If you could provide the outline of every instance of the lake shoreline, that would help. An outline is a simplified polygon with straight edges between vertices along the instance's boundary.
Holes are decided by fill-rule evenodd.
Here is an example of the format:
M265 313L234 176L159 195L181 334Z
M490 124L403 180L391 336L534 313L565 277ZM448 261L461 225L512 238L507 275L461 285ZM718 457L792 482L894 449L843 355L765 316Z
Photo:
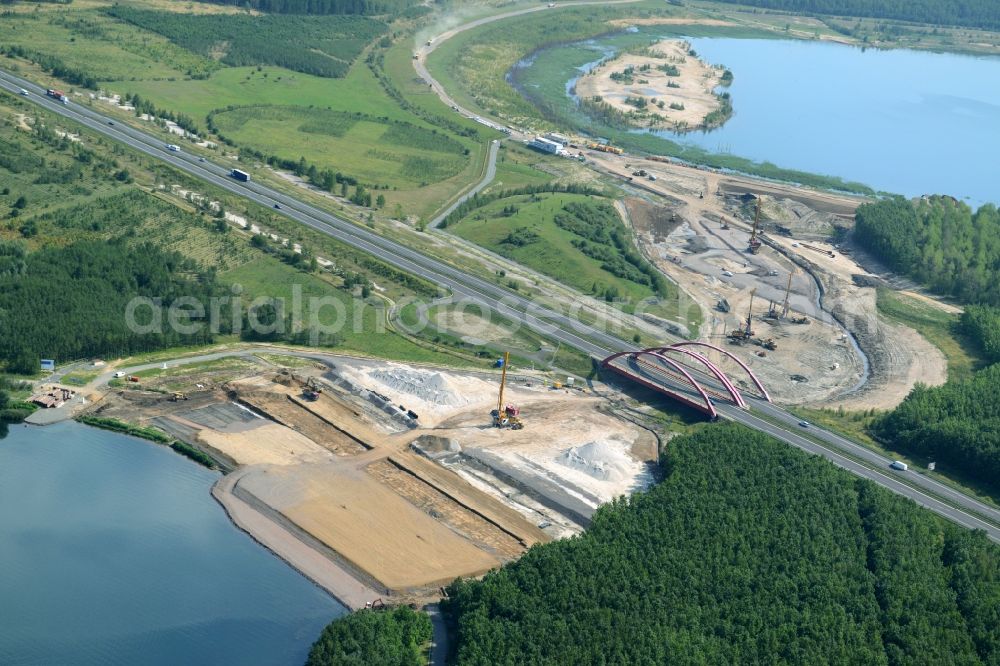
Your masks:
M346 568L327 557L239 496L236 487L243 475L249 470L245 468L238 469L221 477L211 488L211 495L223 509L232 524L245 533L258 544L280 559L352 611L364 608L385 593L375 590Z

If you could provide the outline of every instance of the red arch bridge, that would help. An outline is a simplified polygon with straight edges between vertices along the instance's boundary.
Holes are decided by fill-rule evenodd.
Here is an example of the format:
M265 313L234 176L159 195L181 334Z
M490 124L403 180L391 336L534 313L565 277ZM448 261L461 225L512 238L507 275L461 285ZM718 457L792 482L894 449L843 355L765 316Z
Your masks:
M702 412L713 418L717 417L716 400L723 400L745 409L748 405L738 385L716 364L697 350L707 349L721 354L734 362L746 378L737 382L744 387L753 386L758 397L771 403L771 399L762 383L747 365L735 355L720 347L705 342L685 341L668 346L616 353L604 359L601 366Z

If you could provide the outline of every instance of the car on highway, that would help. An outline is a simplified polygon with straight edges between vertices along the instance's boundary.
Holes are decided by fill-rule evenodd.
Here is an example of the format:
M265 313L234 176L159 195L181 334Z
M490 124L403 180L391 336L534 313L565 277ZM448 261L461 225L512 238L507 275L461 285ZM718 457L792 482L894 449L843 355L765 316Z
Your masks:
M29 94L29 92L25 89L21 88L19 91L19 94L23 96L28 96Z
M804 421L799 421L798 425L803 428L809 428L810 424L806 421L802 420Z
M166 144L165 147L168 150L174 152L180 152L180 147L174 144Z
M281 207L280 204L276 203L274 203L273 206L274 209L279 209L280 211Z
M722 273L723 276L728 277L733 277L734 275L731 271L725 270Z
M115 124L115 122L110 120L106 123L110 126L114 126Z
M206 162L206 158L202 157L199 157L198 160L200 162Z

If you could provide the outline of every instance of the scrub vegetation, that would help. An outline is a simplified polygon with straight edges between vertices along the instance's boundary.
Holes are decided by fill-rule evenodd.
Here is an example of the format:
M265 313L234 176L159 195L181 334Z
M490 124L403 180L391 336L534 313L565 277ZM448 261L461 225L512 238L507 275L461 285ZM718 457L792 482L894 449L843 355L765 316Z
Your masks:
M667 298L677 295L675 288L638 253L628 232L617 213L607 200L586 194L542 193L503 196L474 209L449 227L456 234L538 271L578 290L609 301L620 301L632 305L645 298L656 296Z
M589 531L578 537L533 548L520 560L477 580L458 581L449 587L445 610L454 630L456 664L518 663L736 663L753 662L898 664L911 663L995 663L1000 655L1000 550L984 536L949 524L913 503L765 435L727 423L673 439L661 464L667 478L649 491L600 508Z

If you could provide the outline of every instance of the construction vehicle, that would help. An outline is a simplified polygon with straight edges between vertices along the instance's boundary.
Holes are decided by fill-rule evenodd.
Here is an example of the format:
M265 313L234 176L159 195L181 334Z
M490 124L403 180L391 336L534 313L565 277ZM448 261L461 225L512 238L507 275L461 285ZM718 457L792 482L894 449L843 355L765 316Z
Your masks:
M617 155L622 155L624 151L620 148L606 144L591 143L587 145L589 149L612 154Z
M322 392L322 388L318 386L314 378L310 377L307 381L302 393L304 398L309 401L316 401Z
M181 392L173 392L171 395L171 401L175 402L183 400L184 401L188 400L188 396Z
M750 302L747 317L743 327L729 332L728 336L731 342L736 343L741 343L751 339L755 334L752 328L752 312L753 300L757 289L752 289L750 296Z
M757 197L757 203L755 217L752 231L748 245L748 251L752 254L758 254L760 250L762 243L759 237L759 222L761 207L760 197Z
M509 352L504 352L502 371L497 408L491 411L492 423L493 427L504 429L519 430L523 428L523 423L520 419L520 410L515 406L511 404L504 404L503 400L507 369L509 364Z
M810 324L808 317L804 316L800 317L794 317L790 319L791 323L796 324Z
M777 349L777 345L773 338L769 338L761 342L761 346L766 350L773 351Z
M730 226L728 222L724 217L722 220L721 226L721 230L729 230Z
M131 375L127 377L127 381L130 382L136 383L140 382L140 378L137 376Z

